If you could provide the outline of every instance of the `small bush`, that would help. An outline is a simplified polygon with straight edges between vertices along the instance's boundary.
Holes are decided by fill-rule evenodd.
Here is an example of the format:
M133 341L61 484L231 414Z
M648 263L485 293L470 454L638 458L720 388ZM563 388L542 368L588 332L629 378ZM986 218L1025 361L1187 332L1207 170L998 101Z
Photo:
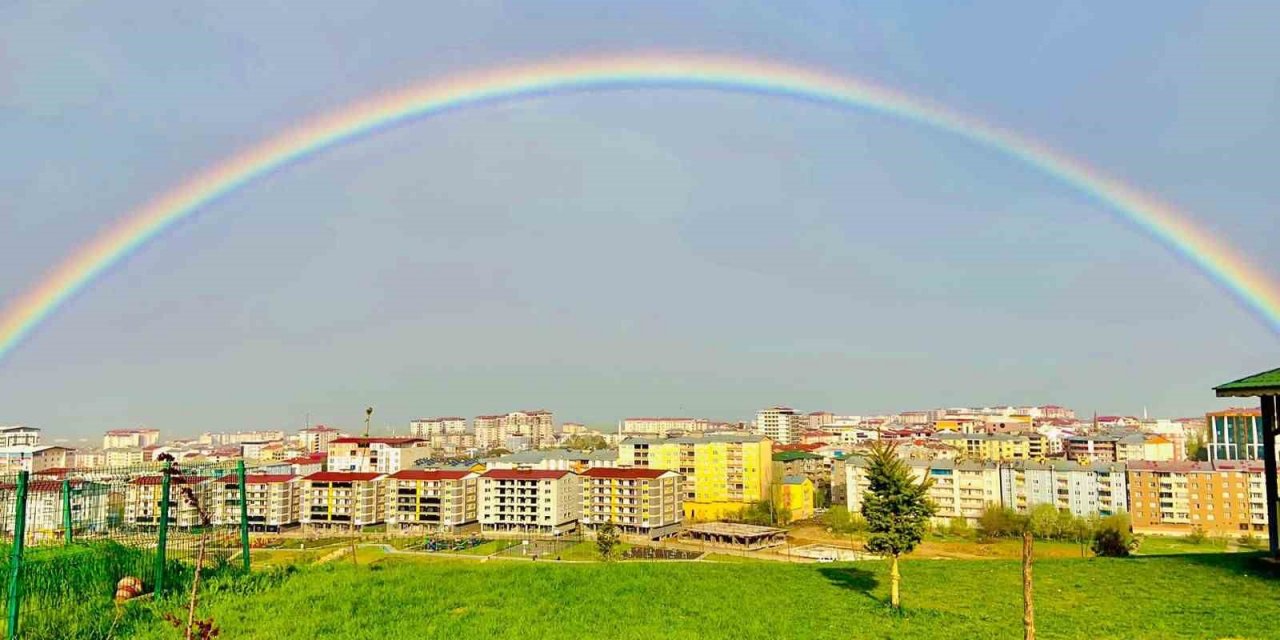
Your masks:
M1201 545L1206 541L1207 537L1202 527L1197 526L1192 529L1193 530L1184 537L1185 541L1194 545Z
M1103 557L1127 557L1137 548L1138 542L1131 532L1128 514L1120 513L1105 518L1101 520L1094 534L1092 549L1095 555Z
M974 532L966 518L960 517L956 517L950 519L947 529L951 535L964 538L968 538L973 536Z

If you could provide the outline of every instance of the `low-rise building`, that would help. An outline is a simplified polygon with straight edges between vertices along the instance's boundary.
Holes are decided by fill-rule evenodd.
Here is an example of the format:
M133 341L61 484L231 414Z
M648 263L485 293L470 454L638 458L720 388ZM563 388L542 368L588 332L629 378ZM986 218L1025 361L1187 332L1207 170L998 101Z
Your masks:
M578 475L568 471L558 470L497 469L486 471L480 478L480 523L485 532L494 532L560 534L575 530L581 517L582 503L582 491Z
M301 524L300 510L302 495L300 477L292 474L245 474L245 485L247 520L250 530L278 532L284 528ZM218 507L217 523L238 526L241 519L240 496L238 476L231 474L217 479L214 483L214 504Z
M679 474L673 471L658 469L595 467L584 471L581 476L583 494L582 501L582 522L587 527L596 529L610 521L624 533L646 536L655 539L678 533L683 519L680 479Z
M788 513L788 521L793 522L812 518L814 514L814 484L808 477L801 475L785 475L774 487L774 503L777 508L784 510Z
M386 512L388 527L401 531L453 532L475 524L478 520L478 498L479 474L464 470L402 470L385 478L387 503Z
M343 472L327 471L312 474L303 478L301 482L302 503L300 517L301 524L314 528L353 528L379 524L385 521L386 495L385 483L379 481L384 475L376 472Z

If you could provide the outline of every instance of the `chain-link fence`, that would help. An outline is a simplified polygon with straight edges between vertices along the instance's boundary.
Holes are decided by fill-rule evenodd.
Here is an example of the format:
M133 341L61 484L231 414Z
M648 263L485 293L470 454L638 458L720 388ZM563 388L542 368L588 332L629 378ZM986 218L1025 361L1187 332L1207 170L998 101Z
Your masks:
M248 528L240 497L245 475L243 463L180 465L167 462L120 468L84 470L51 469L37 472L17 471L0 476L0 530L8 552L0 562L0 575L5 603L4 638L38 639L49 638L104 637L103 626L111 624L111 604L121 578L136 577L144 594L165 594L188 583L203 542L203 566L214 571L232 566L248 569Z

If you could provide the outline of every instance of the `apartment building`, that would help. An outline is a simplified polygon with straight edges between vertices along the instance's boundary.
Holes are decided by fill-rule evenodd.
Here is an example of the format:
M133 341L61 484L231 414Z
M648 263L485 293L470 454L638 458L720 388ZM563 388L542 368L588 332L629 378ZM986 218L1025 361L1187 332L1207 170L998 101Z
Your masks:
M483 460L489 469L520 469L565 470L580 474L588 469L596 467L618 467L618 451L605 449L590 451L579 451L559 449L522 451Z
M386 517L388 528L401 531L453 532L475 524L478 520L479 474L470 471L433 469L429 470L403 470L386 477L383 481L386 485Z
M61 480L32 479L28 482L26 532L33 541L58 540L63 534L65 525L63 518L64 485ZM108 515L108 485L76 479L68 482L69 502L73 530L83 529L89 525L106 522ZM16 488L12 481L0 485L0 521L4 534L12 535L14 531L14 520Z
M199 444L209 446L221 446L260 442L282 442L286 436L285 432L281 430L253 430L249 431L221 432L203 432L198 440Z
M706 432L711 428L710 420L698 418L668 417L637 417L623 419L619 426L619 433L624 435L662 437L670 435L683 435Z
M301 477L293 474L245 474L245 505L249 530L278 532L287 527L298 525L301 521ZM239 526L241 518L241 500L238 477L233 474L216 479L213 484L213 503L218 510L217 523Z
M1260 408L1239 408L1207 413L1205 419L1206 430L1208 435L1208 449L1210 461L1229 460L1263 460L1261 436L1262 421Z
M647 438L629 438L621 442L617 466L662 469L678 472L682 477L682 500L685 520L692 522L718 520L738 512L752 503L767 499L773 479L772 440L760 435L715 434L696 438L689 437L661 439Z
M944 524L954 518L963 518L974 524L989 505L1001 505L1001 495L999 463L994 461L938 460L914 460L906 460L918 482L927 478L933 480L928 495L938 507L933 521L937 524ZM866 476L866 459L860 456L849 456L845 461L847 492L847 505L851 512L860 512L863 496L870 484Z
M117 429L107 431L103 440L103 449L128 448L142 448L156 445L159 440L159 431L155 429L143 428Z
M1031 458L1031 440L1028 435L949 432L940 432L934 436L937 440L956 449L959 457L981 460L1023 460Z
M1261 461L1171 462L1130 461L1128 465L1128 483L1130 510L1133 530L1138 533L1186 534L1197 528L1210 535L1240 535L1247 532L1266 532L1267 518L1264 479L1264 466Z
M774 504L780 509L786 511L790 522L808 519L814 517L814 485L811 479L803 475L785 475L773 488Z
M116 448L103 450L103 463L106 468L119 468L132 467L144 464L151 461L147 450L139 448Z
M410 421L410 435L419 438L428 438L432 436L454 434L461 434L466 431L467 423L464 417L435 417L433 418L419 418Z
M17 425L0 427L0 448L19 446L29 446L33 447L39 445L41 436L41 430L37 428Z
M67 457L74 451L70 448L54 445L14 445L0 448L0 473L11 473L22 470L30 472L37 472L51 468L64 468L69 466Z
M125 524L138 527L157 527L160 521L163 492L163 475L156 474L132 478L126 487L123 516ZM170 525L185 528L200 526L201 520L198 510L182 498L182 489L188 487L192 489L200 505L208 511L211 518L216 517L216 510L212 502L213 483L208 477L175 476L170 479L169 519Z
M479 479L480 495L479 518L483 531L492 532L559 534L575 530L582 514L582 491L579 476L569 471L514 469L487 470Z
M374 473L383 474L393 473L412 467L420 460L430 459L432 452L424 439L413 437L341 437L330 441L328 448L327 466L329 471Z
M801 442L803 432L808 428L808 417L798 413L792 408L777 406L758 411L755 422L755 433L768 438L779 445L796 444Z
M384 474L373 472L345 472L327 471L312 474L301 479L301 492L302 500L300 518L302 525L317 529L362 527L385 522L386 500L386 484L380 481Z
M343 435L340 430L322 425L310 427L299 430L297 437L298 445L307 453L326 453L330 443Z
M502 415L477 416L473 421L477 448L486 451L511 444L518 446L525 444L529 447L555 446L555 435L553 414L546 410L526 410L512 412Z
M1046 461L1021 461L1000 465L1001 504L1026 514L1038 504L1049 504L1078 516L1105 515L1128 511L1126 466L1119 463L1082 463L1064 460Z
M1113 434L1070 435L1062 439L1065 453L1068 459L1085 462L1117 462L1117 446L1120 436Z
M680 475L676 472L662 469L596 467L584 471L581 476L582 490L582 523L587 527L595 529L607 522L613 522L622 532L657 539L679 532L683 516Z

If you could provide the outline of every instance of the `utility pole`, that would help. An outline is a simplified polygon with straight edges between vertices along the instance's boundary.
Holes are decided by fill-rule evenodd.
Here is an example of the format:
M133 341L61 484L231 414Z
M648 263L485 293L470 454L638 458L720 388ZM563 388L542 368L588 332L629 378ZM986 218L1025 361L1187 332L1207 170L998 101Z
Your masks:
M366 425L364 433L364 437L370 437L370 431L371 417L374 410L371 406L366 409L366 417L365 421Z

